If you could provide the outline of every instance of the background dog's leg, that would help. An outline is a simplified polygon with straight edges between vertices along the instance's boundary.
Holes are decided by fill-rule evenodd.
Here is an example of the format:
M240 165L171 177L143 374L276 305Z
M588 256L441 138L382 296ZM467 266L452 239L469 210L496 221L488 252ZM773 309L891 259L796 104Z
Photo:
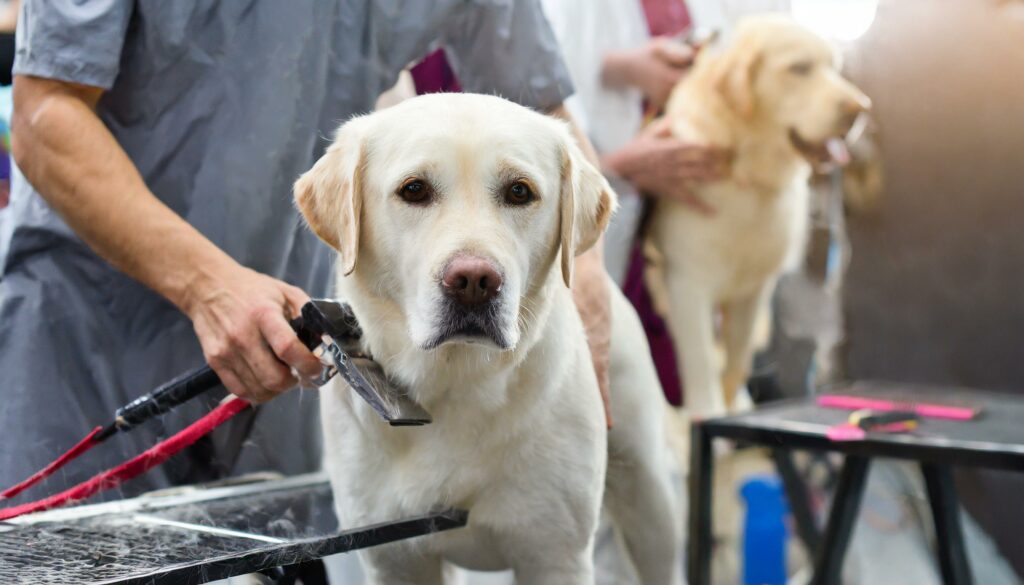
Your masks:
M760 316L770 318L767 313L769 309L768 304L773 286L765 286L758 294L751 297L730 302L723 306L723 323L722 336L725 353L725 364L722 376L722 385L725 395L726 405L730 410L734 408L737 392L747 382L755 349L755 327Z
M725 402L719 379L719 366L715 348L714 325L714 304L709 293L688 284L681 275L673 275L667 284L672 298L669 324L684 382L684 405L691 414L703 418L720 415L726 412Z

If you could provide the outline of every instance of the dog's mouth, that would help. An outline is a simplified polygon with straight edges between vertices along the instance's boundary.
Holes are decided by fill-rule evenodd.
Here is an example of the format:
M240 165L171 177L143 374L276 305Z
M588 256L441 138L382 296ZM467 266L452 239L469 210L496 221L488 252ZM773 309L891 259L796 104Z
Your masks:
M863 115L857 115L841 123L843 129L838 131L836 135L820 141L807 140L794 128L789 128L789 138L794 149L819 171L827 171L838 166L842 166L850 163L851 157L848 146L858 140L863 133L867 124L867 117Z
M461 307L453 303L444 303L437 331L422 347L426 350L431 350L447 343L459 343L491 345L503 350L510 349L511 345L499 324L500 320L497 303L489 303L483 306L471 308Z
M820 142L816 142L804 139L797 130L790 128L789 133L789 138L794 149L799 153L814 167L820 169L825 169L835 166L842 166L849 162L850 156L845 137L832 137Z

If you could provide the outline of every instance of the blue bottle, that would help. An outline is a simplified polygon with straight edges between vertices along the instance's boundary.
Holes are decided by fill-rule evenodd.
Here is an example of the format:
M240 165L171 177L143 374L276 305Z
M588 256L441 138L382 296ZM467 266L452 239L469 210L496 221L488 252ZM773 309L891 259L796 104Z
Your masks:
M743 585L786 585L787 580L786 561L786 547L788 536L786 521L788 509L780 479L774 475L755 475L750 477L741 485L740 492L746 503L746 512L743 537Z

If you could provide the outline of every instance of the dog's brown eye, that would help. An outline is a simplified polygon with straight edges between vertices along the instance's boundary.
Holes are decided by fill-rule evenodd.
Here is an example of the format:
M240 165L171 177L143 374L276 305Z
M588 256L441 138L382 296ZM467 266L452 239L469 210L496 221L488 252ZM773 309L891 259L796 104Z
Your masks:
M513 205L526 205L533 201L535 197L528 184L522 181L517 181L508 186L506 191L505 198L506 203Z
M421 180L417 179L407 180L399 189L398 194L406 202L412 204L421 204L428 203L432 194L432 190L428 184Z
M814 65L811 61L802 61L800 62L796 62L789 66L789 71L794 74L802 76L806 76L810 74L813 69Z

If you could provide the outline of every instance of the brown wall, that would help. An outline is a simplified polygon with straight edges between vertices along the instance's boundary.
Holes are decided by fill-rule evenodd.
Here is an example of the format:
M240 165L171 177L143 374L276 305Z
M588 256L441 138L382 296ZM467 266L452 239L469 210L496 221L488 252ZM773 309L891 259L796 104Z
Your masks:
M875 213L850 218L852 260L846 286L849 339L847 368L851 377L964 385L1019 393L1024 401L1024 4L1018 0L883 0L874 27L851 49L850 74L874 100L887 176L885 192ZM1024 475L972 474L961 476L961 490L975 516L991 531L1022 575L1024 568Z

